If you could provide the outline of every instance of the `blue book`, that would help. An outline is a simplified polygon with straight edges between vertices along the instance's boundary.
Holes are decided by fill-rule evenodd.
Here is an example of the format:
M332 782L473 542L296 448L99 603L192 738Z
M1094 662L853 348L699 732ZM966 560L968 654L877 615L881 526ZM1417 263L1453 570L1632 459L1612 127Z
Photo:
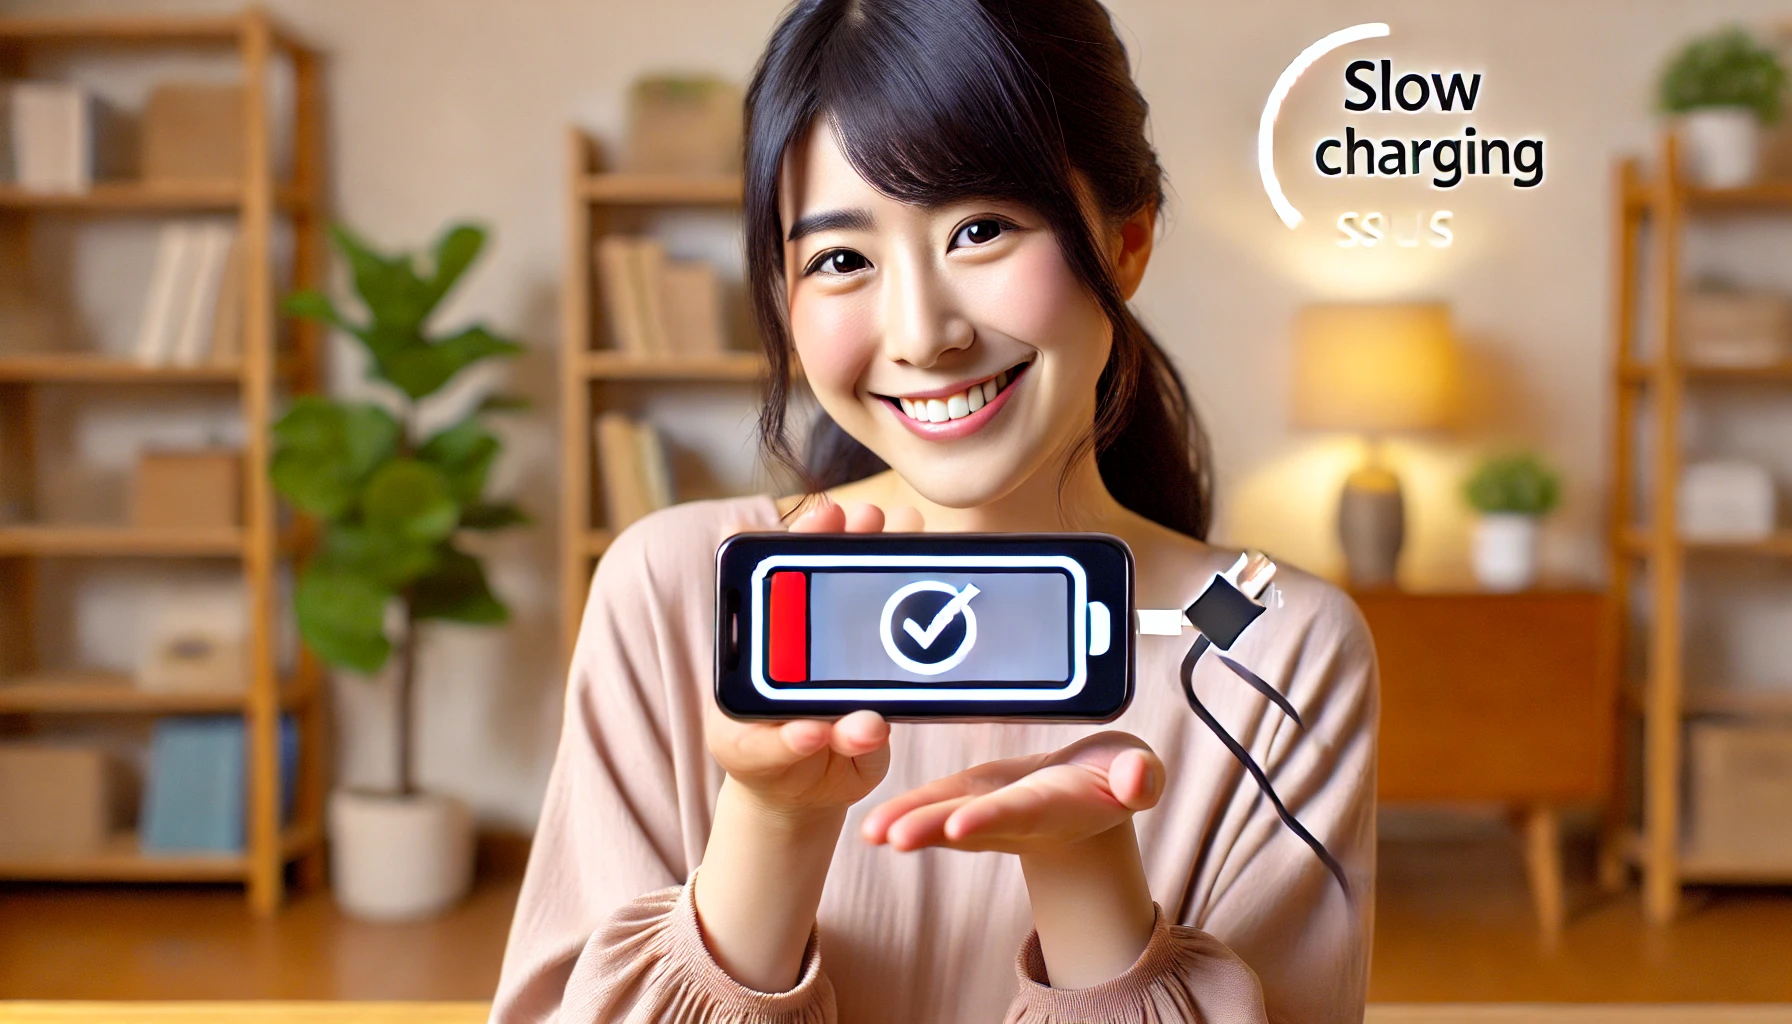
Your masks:
M139 832L141 849L145 854L202 852L237 853L244 851L247 792L245 726L242 716L194 716L162 718L154 726ZM297 757L297 724L289 717L281 718L280 751L283 820L290 815Z

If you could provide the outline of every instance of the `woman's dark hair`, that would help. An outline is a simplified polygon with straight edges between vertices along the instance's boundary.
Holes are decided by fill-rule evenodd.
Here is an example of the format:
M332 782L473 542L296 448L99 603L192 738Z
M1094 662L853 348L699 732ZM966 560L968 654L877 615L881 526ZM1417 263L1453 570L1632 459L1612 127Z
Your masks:
M1107 11L1095 0L796 0L779 23L757 68L746 99L744 209L749 297L772 372L760 420L762 443L768 455L799 472L811 492L849 482L887 467L822 412L812 428L804 460L798 461L786 428L791 349L785 304L783 230L777 201L784 153L822 117L829 122L854 169L880 192L900 202L932 207L972 199L1006 199L1034 209L1051 227L1073 272L1096 298L1113 326L1113 349L1098 381L1095 424L1080 446L1094 449L1104 485L1124 507L1185 535L1204 540L1212 512L1208 445L1184 386L1168 359L1128 308L1077 195L1082 184L1101 219L1110 225L1163 204L1162 171L1145 133L1147 104L1131 78L1127 57Z

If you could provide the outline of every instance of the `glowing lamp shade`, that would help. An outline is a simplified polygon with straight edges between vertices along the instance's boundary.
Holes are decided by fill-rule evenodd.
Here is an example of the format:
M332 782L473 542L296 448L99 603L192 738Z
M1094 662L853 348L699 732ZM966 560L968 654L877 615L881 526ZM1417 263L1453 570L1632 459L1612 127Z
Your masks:
M1442 303L1323 304L1304 307L1297 322L1293 406L1296 427L1378 434L1395 431L1431 430L1449 427L1458 404L1459 371L1449 307Z

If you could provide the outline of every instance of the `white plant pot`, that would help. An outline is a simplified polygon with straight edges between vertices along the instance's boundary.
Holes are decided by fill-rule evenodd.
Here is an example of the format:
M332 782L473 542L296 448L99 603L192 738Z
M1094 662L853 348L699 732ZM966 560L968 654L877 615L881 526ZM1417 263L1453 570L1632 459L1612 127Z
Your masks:
M471 883L474 848L471 816L465 805L451 797L424 793L408 797L339 789L330 795L329 814L333 884L336 902L351 917L387 921L425 918L447 909L463 899Z
M1475 575L1480 585L1488 590L1503 591L1522 590L1533 583L1537 574L1537 552L1538 518L1530 515L1511 513L1483 515L1475 525L1473 539L1473 563Z
M1693 111L1680 118L1680 133L1684 146L1684 168L1695 184L1708 188L1737 188L1753 183L1758 173L1761 128L1758 119L1751 109L1740 107L1718 107Z

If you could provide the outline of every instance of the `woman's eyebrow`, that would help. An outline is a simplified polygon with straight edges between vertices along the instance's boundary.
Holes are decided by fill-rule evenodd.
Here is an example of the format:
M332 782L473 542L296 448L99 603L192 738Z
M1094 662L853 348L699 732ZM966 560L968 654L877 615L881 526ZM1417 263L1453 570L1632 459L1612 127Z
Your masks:
M849 209L824 211L807 215L798 219L789 231L788 242L795 242L812 233L829 230L871 230L874 219L868 210L855 208Z

